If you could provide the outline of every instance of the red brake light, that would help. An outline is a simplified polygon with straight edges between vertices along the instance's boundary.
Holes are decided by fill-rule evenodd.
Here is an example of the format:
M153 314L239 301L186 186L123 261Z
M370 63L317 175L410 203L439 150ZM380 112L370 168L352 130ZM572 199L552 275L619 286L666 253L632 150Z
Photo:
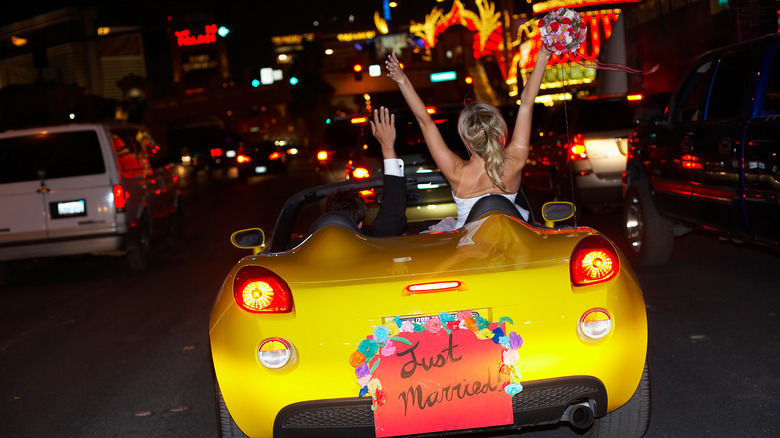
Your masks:
M458 290L462 285L461 281L455 280L443 281L427 283L421 283L408 285L406 288L406 293L410 294L431 293L451 291Z
M247 266L239 270L234 281L234 297L239 307L248 312L255 313L288 313L292 311L293 305L292 295L289 286L277 275L268 269L257 266Z
M569 161L575 161L582 160L587 158L587 154L584 141L584 138L582 134L576 134L573 138L573 140L569 148Z
M643 95L641 94L630 94L626 97L628 101L639 101L643 100Z
M570 269L571 281L574 286L583 286L607 281L615 277L619 271L619 259L616 251L613 246L600 236L593 235L584 238L577 245L572 254L570 262Z
M350 122L353 124L359 124L366 123L368 120L368 118L364 116L360 117L357 117L351 118Z
M238 163L247 163L251 162L251 158L250 157L246 155L241 154L237 156L236 159Z
M223 152L221 148L212 148L210 151L211 158L212 157L219 157L223 155Z
M276 160L281 158L281 154L277 151L275 151L271 153L268 158L271 160Z
M426 111L431 115L435 114L437 111L436 107L431 106L427 106L429 107L426 107Z
M114 205L117 211L124 211L126 205L126 201L129 197L129 194L125 191L121 185L118 184L113 186Z
M353 178L358 179L362 179L369 178L370 176L369 170L363 167L356 167L352 172L352 174Z
M329 159L329 155L328 151L322 150L317 153L317 159L322 162L326 161Z

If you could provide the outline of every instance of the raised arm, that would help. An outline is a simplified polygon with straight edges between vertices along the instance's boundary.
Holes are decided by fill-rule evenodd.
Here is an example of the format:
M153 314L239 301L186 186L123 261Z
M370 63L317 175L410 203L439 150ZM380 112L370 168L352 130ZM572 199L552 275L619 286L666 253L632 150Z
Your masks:
M386 64L388 76L398 84L401 92L410 108L418 123L430 152L437 165L448 179L454 177L456 167L462 166L463 160L456 154L449 149L444 141L438 128L428 113L424 103L401 68L400 63L394 51L388 57Z
M543 46L538 53L536 62L532 72L521 94L521 103L518 109L516 121L512 137L504 152L521 159L524 164L528 157L529 150L534 102L538 94L542 80L544 76L546 66L552 54L548 49Z

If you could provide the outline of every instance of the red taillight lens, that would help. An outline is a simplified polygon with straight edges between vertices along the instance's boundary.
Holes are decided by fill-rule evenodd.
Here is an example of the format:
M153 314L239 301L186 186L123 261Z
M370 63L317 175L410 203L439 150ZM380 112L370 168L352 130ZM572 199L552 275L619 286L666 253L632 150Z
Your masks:
M572 254L570 262L570 269L571 281L574 286L582 286L594 284L610 280L616 276L619 271L619 259L616 251L612 245L600 236L593 235L584 238L577 245Z
M129 197L129 194L125 191L121 185L118 184L113 186L113 192L115 209L118 211L124 211L126 205L126 201Z
M322 150L323 151L318 151L317 156L318 161L324 162L328 160L329 159L329 155L328 151Z
M350 120L351 123L354 124L362 124L368 122L368 118L363 116L359 117L355 117Z
M210 151L211 158L212 157L219 157L223 155L223 152L221 148L212 148Z
M236 157L237 162L242 164L251 162L251 158L250 157L246 155L241 154Z
M234 281L234 297L240 308L252 313L288 313L292 311L293 305L292 295L289 286L277 275L268 269L257 266L248 266L239 270Z
M281 153L277 151L273 151L269 156L269 160L276 160L281 158Z
M584 138L582 134L576 134L573 138L572 142L569 146L569 160L572 161L582 160L587 158L587 154L584 141Z
M369 170L363 167L356 167L352 172L352 177L356 179L362 179L369 178L370 175Z

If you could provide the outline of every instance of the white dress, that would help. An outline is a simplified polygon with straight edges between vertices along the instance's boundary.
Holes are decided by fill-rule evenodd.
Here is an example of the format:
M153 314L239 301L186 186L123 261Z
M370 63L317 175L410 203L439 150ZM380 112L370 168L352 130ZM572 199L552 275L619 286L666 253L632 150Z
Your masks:
M438 223L428 228L426 233L431 232L449 231L463 227L474 204L481 198L490 194L483 195L469 198L460 198L452 194L456 205L457 213L457 220L450 217L444 219ZM517 193L511 194L499 194L512 202L518 210L523 219L527 221L530 213L525 209L514 203L517 195Z

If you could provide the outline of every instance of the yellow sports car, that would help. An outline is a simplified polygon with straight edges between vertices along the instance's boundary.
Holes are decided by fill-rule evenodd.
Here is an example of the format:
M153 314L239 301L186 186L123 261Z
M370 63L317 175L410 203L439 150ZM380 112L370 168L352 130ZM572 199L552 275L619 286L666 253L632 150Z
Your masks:
M463 229L433 232L428 227L455 213L449 186L439 173L407 179L407 227L399 237L368 237L372 218L383 201L381 179L347 181L304 190L287 200L268 242L260 229L240 230L230 238L235 246L255 250L238 262L227 275L211 312L209 330L222 437L446 436L473 433L488 437L531 426L563 422L591 437L642 437L649 426L649 376L646 362L647 322L643 296L638 281L622 254L608 238L591 228L572 226L573 204L552 202L543 206L539 224L533 214L525 221L504 197L489 197L475 205ZM325 195L343 189L359 189L368 205L368 214L362 229L353 222L323 221ZM527 203L521 194L516 203Z

